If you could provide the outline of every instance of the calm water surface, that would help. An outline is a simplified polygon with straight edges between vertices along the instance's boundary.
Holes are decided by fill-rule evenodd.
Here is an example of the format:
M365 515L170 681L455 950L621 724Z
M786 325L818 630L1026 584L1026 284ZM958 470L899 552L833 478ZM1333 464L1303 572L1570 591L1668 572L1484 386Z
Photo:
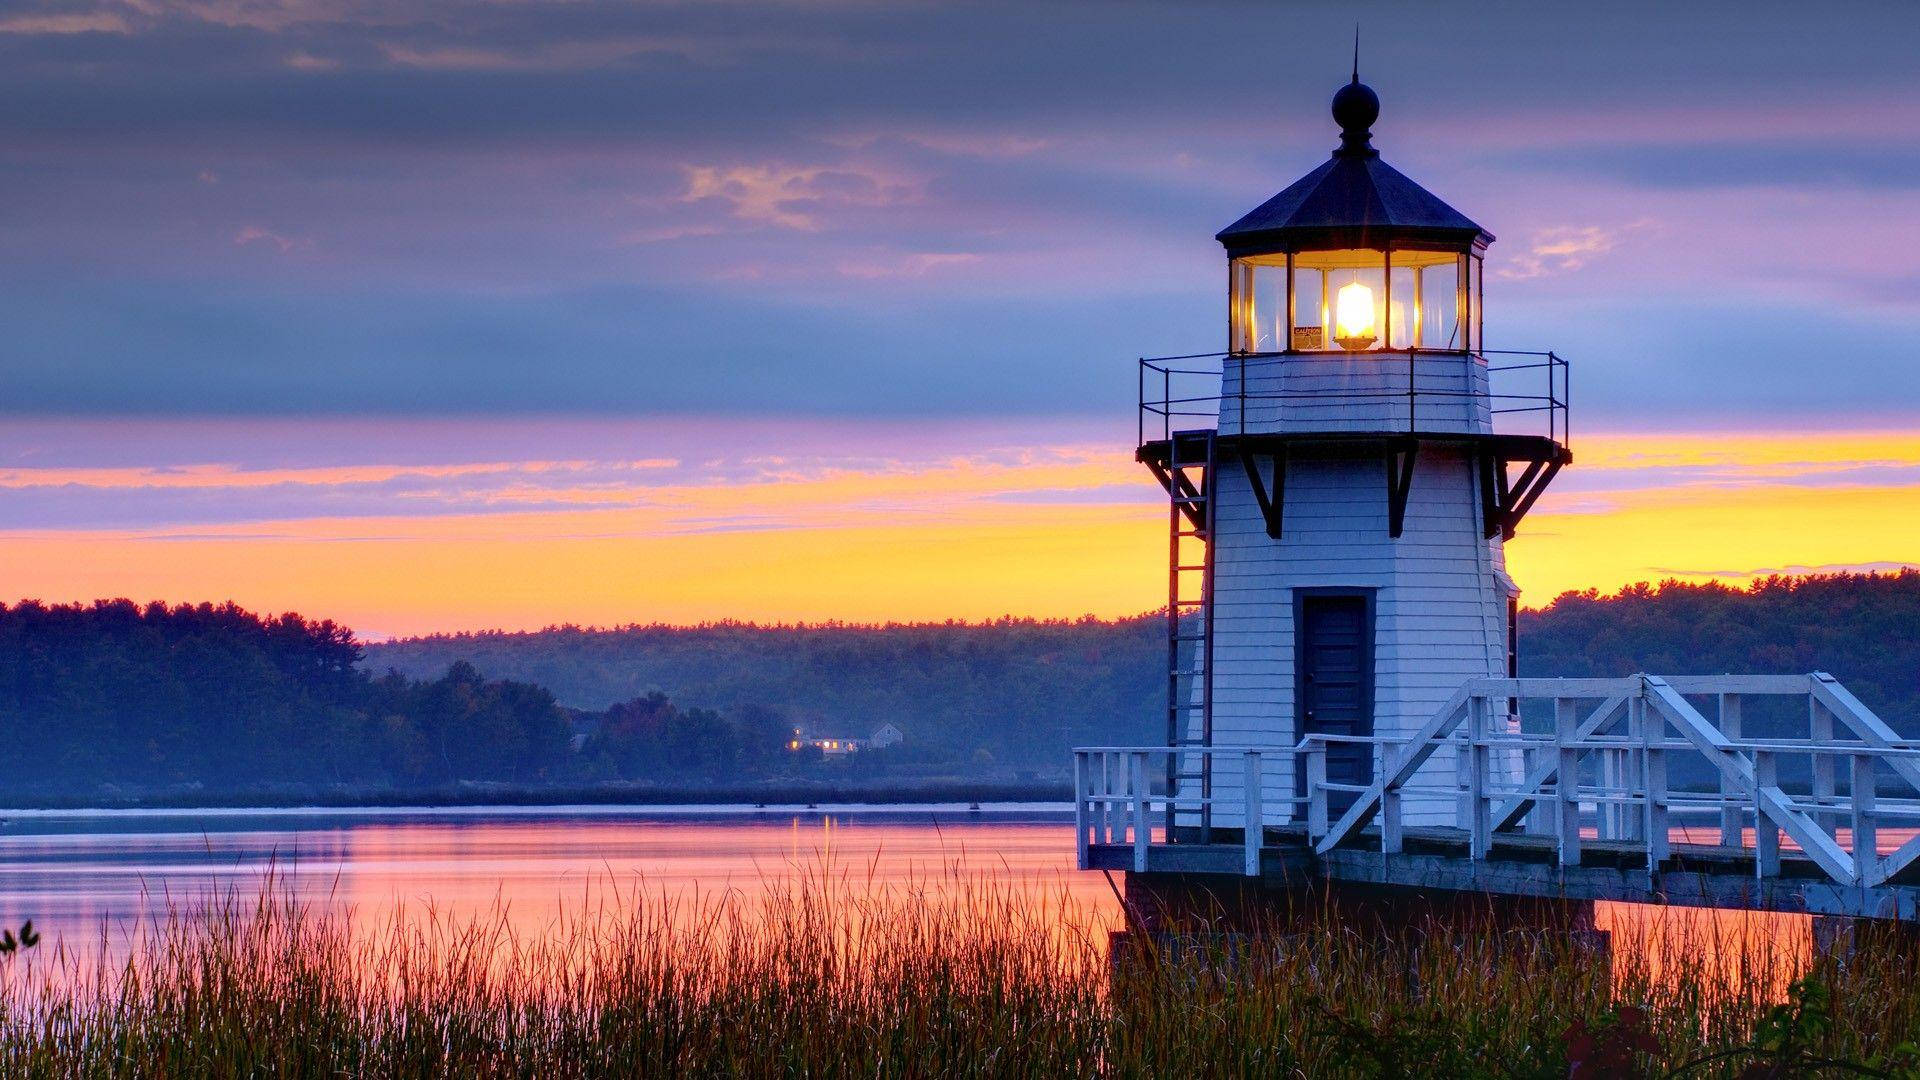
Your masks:
M757 900L774 884L827 875L850 890L913 889L949 892L963 882L1009 882L1043 896L1068 895L1078 916L1102 923L1116 918L1120 906L1104 875L1075 872L1070 809L1048 805L1014 805L971 811L965 806L817 809L589 807L330 810L75 812L8 812L0 829L0 921L11 925L30 918L51 937L89 938L229 890L252 896L270 882L313 904L381 916L398 908L458 917L509 908L518 927L533 927L562 913L636 894L690 901L734 891Z
M33 919L49 938L83 951L128 935L139 923L230 890L249 898L270 883L312 904L373 921L390 917L460 919L506 912L516 931L536 934L573 911L624 907L638 894L689 903L733 894L759 902L771 886L827 876L852 895L911 890L936 898L990 883L1013 886L1098 938L1121 924L1119 901L1105 875L1074 870L1071 813L1066 805L997 805L977 812L963 806L794 809L617 807L85 812L6 812L0 828L0 924ZM1800 955L1810 946L1810 925L1804 917L1721 912L1680 912L1608 903L1597 912L1600 928L1614 931L1616 946L1655 953L1736 951L1741 942L1767 941Z

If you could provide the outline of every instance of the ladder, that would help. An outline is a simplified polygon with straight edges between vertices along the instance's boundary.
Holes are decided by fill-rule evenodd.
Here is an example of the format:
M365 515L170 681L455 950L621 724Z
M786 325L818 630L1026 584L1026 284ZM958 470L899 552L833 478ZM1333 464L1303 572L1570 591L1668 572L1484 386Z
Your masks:
M1166 485L1169 493L1168 646L1168 747L1211 747L1212 743L1212 640L1214 567L1212 537L1215 521L1216 431L1210 430L1171 432L1167 454ZM1169 841L1177 828L1198 828L1203 839L1211 835L1211 754L1168 754L1166 820ZM1182 805L1182 797L1197 797L1197 801Z

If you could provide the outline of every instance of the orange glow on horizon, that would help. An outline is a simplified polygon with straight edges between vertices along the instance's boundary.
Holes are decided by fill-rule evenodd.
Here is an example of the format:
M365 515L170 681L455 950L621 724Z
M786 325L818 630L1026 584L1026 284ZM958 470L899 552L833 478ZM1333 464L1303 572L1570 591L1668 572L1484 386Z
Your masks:
M571 461L457 464L401 469L411 476L509 475L459 512L320 517L197 526L19 531L0 534L12 595L55 602L117 596L175 601L234 600L251 608L336 618L373 637L448 630L722 620L870 622L1137 614L1164 603L1167 513L1151 481L1120 447L1038 447L999 459L782 471L737 482L610 485L599 476L570 488ZM1704 434L1589 436L1507 550L1526 603L1541 605L1560 592L1674 578L1743 580L1774 569L1890 566L1920 561L1920 438L1908 433L1805 433L1762 436ZM0 474L0 488L48 485L254 487L263 476L213 466L187 471L13 469ZM319 508L331 486L392 474L384 465L340 469L275 470L273 483L311 486Z

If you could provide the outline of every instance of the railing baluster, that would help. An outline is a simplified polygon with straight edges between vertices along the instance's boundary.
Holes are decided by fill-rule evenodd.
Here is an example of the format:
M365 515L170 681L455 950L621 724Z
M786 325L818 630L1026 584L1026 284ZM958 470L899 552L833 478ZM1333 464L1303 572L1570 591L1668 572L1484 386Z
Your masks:
M1777 760L1773 752L1765 750L1755 750L1753 759L1756 785L1753 813L1755 825L1755 864L1757 878L1777 877L1780 870L1780 829L1765 813L1758 797L1758 790L1778 786Z
M1130 755L1131 765L1129 783L1132 799L1133 860L1135 872L1146 872L1147 866L1150 831L1149 817L1150 811L1150 790L1147 785L1147 753L1136 752Z
M1250 878L1260 874L1260 852L1264 842L1264 824L1263 809L1264 799L1261 755L1259 751L1248 751L1244 754L1243 783L1245 790L1245 815L1243 824L1244 874Z
M1642 747L1645 808L1644 827L1647 850L1647 868L1650 875L1657 875L1669 852L1669 827L1666 752L1658 746L1667 733L1664 716L1654 713L1642 717Z
M1555 814L1558 859L1561 866L1579 866L1581 859L1580 810L1578 776L1580 751L1568 743L1577 741L1579 718L1576 700L1567 698L1555 698L1555 751L1557 755Z
M1382 791L1380 800L1381 850L1387 854L1397 854L1403 850L1404 838L1402 796L1399 783L1391 779L1398 768L1402 747L1386 744L1379 756Z
M1744 815L1739 807L1731 803L1739 793L1739 787L1732 775L1723 771L1719 783L1720 794L1727 804L1722 806L1720 813L1722 847L1737 848L1743 847ZM1740 694L1722 693L1719 697L1719 726L1722 733L1730 740L1737 742L1742 738L1743 714L1743 702Z
M1327 744L1320 740L1313 740L1309 747L1306 768L1306 782L1308 787L1309 815L1308 827L1310 839L1317 841L1328 833L1327 764Z
M1876 781L1877 758L1871 754L1859 753L1851 756L1851 805L1852 855L1856 882L1863 886L1879 885L1880 864L1877 850Z
M1816 750L1812 754L1812 793L1818 808L1812 815L1813 819L1822 829L1832 832L1838 825L1838 813L1830 809L1836 798L1836 763L1834 755ZM1810 691L1807 698L1809 717L1809 739L1816 744L1831 745L1834 741L1834 716Z
M1102 776L1104 837L1103 842L1110 845L1119 841L1121 807L1119 802L1120 780L1120 763L1118 753L1103 753Z
M1472 859L1484 859L1491 850L1491 808L1487 792L1489 777L1490 749L1487 743L1491 700L1484 695L1476 695L1470 704L1468 752L1469 758L1469 799L1471 811L1469 821L1469 852Z

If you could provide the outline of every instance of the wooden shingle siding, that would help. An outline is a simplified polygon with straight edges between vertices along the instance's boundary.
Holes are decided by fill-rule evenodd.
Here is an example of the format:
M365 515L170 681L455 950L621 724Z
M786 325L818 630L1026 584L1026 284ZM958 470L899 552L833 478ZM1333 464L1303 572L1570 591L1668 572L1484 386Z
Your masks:
M1389 538L1384 462L1376 456L1290 459L1285 479L1283 540L1271 540L1242 469L1221 468L1217 482L1214 601L1214 742L1216 746L1290 747L1295 744L1293 590L1330 587L1375 590L1374 727L1378 735L1409 735L1468 678L1505 675L1506 589L1500 544L1481 537L1475 476L1466 454L1427 445L1416 458L1402 538ZM1414 784L1439 790L1409 792L1403 802L1408 825L1453 820L1454 760L1442 751L1423 767ZM1214 775L1215 824L1237 828L1242 796L1238 774L1223 768ZM1273 815L1293 793L1293 770L1282 757L1267 767L1263 786Z

